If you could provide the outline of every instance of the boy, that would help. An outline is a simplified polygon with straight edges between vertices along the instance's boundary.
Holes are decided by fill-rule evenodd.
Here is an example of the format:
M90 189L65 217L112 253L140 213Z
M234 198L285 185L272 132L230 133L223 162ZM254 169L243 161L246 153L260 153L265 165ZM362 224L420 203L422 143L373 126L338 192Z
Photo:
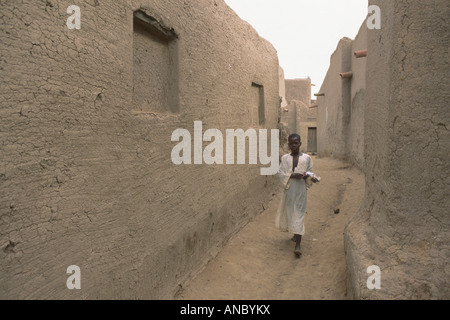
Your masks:
M306 210L307 198L307 193L306 178L308 178L307 172L311 173L313 169L313 163L311 157L305 153L300 153L301 139L298 134L291 134L288 139L288 146L292 153L282 156L278 174L284 187L284 191L282 197L278 210L276 220L276 227L283 231L294 233L295 247L294 253L297 257L301 257L300 245L302 237L304 233L304 219ZM314 175L311 179L312 182L317 182L319 181Z

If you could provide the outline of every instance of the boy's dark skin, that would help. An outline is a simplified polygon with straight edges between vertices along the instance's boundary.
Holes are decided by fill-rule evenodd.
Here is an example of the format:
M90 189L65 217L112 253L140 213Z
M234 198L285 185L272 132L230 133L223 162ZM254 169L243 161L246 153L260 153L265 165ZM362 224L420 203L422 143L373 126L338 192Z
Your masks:
M291 155L293 156L293 171L294 171L298 164L299 159L300 155L300 151L301 142L299 138L297 137L293 137L288 140L288 145L291 151ZM302 235L297 234L296 233L292 239L292 240L296 242L294 253L295 253L298 258L301 254L300 249L300 245L302 237ZM290 178L297 179L305 179L308 177L300 173L292 173ZM316 181L315 177L312 181Z

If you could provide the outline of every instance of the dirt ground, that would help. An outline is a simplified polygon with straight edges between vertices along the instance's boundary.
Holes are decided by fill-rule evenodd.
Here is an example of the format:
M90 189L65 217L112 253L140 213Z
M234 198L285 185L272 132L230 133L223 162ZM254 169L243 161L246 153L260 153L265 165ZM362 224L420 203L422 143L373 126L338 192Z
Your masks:
M174 298L178 300L320 300L341 300L350 299L346 295L345 257L343 239L344 228L347 222L357 211L364 195L364 175L358 170L339 160L328 158L318 158L313 156L315 173L321 177L321 182L314 185L308 192L307 215L305 219L305 233L302 240L302 257L296 258L294 254L294 244L291 240L291 234L277 230L274 221L281 194L276 195L266 210L250 222L235 235L215 258L208 263L202 271L179 291Z

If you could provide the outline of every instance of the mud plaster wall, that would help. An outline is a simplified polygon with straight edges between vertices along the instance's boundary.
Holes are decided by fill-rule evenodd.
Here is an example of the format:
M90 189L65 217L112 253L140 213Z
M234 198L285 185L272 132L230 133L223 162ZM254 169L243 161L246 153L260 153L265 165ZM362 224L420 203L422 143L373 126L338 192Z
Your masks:
M310 77L305 79L285 79L285 85L286 99L288 103L292 100L297 100L302 102L309 107L311 100L311 81Z
M318 152L319 156L327 157L327 156L348 159L347 146L347 138L350 121L351 99L350 100L351 86L351 79L341 79L340 73L344 72L351 71L351 58L352 40L348 38L342 38L339 42L335 51L330 58L330 65L323 83L319 92L326 95L322 97L318 97L317 101L318 107L317 116L318 134Z
M297 119L296 118L297 127L296 132L301 136L302 140L302 144L299 151L307 153L308 149L309 138L308 136L309 132L308 131L309 128L317 128L317 108L311 108L299 101L293 101L290 103L296 103L296 107L297 111L296 113Z
M343 38L338 45L330 60L330 66L319 93L326 94L317 98L318 110L318 150L320 156L330 156L345 159L362 169L364 165L364 119L365 95L366 58L356 58L353 52L366 49L367 35L367 29L365 21L354 40ZM341 79L340 72L353 72L352 79Z
M289 133L296 133L300 135L302 139L302 145L300 149L301 152L306 152L307 150L308 126L315 126L315 120L311 121L316 111L312 111L308 108L311 103L311 81L310 77L305 79L285 79L286 93L286 99L288 104L285 108L289 112L282 112L282 122L286 123L289 131Z
M307 152L308 142L308 128L317 128L317 121L316 123L317 116L317 108L310 108L301 101L297 100L291 100L287 106L281 109L281 122L285 127L287 131L287 136L292 133L296 133L300 135L302 140L302 144L300 148L300 152Z
M281 110L281 122L285 124L289 132L289 134L296 133L297 129L297 101L290 101L288 105Z
M351 69L353 73L353 76L351 80L351 88L350 97L351 101L350 114L350 122L347 131L347 152L350 162L362 169L364 168L364 120L366 76L366 57L356 58L353 52L367 49L367 31L368 29L365 22L364 22L352 43L351 58Z
M229 236L262 210L270 199L274 177L260 176L259 165L173 165L170 152L176 143L171 141L171 133L178 128L185 128L193 134L193 121L203 120L203 133L207 128L226 129L250 127L252 108L259 108L252 81L264 86L265 124L254 128L276 128L279 111L278 59L275 49L219 0L171 1L81 1L81 30L69 30L66 25L68 1L1 1L1 76L0 161L0 297L4 299L135 299L171 298L179 285L183 283L220 249ZM133 96L136 58L133 28L133 14L138 8L156 20L157 24L175 32L178 62L168 59L169 63L178 63L178 108L166 108L160 100L140 105ZM81 290L68 290L66 269L72 264L81 268ZM157 79L151 91L165 88ZM170 48L162 46L159 55L163 56ZM167 72L173 65L166 66L159 73ZM142 63L142 68L150 68L149 64Z
M282 108L287 106L286 95L286 91L285 80L284 71L280 66L279 69L279 83L280 93L279 93L281 101L281 106Z
M449 26L445 22L448 16L448 0L428 1L377 0L368 2L380 6L382 17L382 30L368 30L368 45L366 91L365 128L366 194L361 208L345 229L345 243L348 272L348 292L358 299L450 299L449 287L450 271L448 265L450 255L448 226L450 222L448 194L450 181L448 157L450 146L448 102L449 98L448 61ZM369 290L366 285L368 275L365 270L371 265L378 265L381 270L381 290Z

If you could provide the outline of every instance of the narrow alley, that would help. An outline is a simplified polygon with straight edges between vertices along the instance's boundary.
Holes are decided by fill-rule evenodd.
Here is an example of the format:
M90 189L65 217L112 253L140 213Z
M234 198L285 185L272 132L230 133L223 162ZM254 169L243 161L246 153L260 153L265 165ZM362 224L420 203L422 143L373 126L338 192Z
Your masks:
M188 300L289 300L296 308L298 300L450 300L450 200L450 134L448 45L450 41L449 1L371 0L264 1L256 0L83 0L73 3L61 0L0 0L1 21L0 84L0 300L165 300L188 305ZM303 206L294 233L301 235L301 257L295 256L292 234L278 231L274 224L283 189L276 174L295 141L292 163L295 175L286 172L286 178L300 179L310 170L322 179L309 190L305 216ZM304 206L305 188L289 187L288 203ZM310 154L315 164L312 171L309 157L300 162L300 153Z
M359 170L341 161L329 158L314 158L315 171L321 178L321 182L315 185L309 190L307 216L305 222L305 235L302 244L302 256L298 260L293 253L294 244L291 240L291 234L277 231L274 222L280 194L276 194L266 210L234 235L222 251L213 259L206 266L190 283L180 289L174 299L199 300L220 300L224 299L251 300L281 299L286 300L347 299L346 292L345 258L343 236L344 229L347 222L357 211L364 194L364 176Z

